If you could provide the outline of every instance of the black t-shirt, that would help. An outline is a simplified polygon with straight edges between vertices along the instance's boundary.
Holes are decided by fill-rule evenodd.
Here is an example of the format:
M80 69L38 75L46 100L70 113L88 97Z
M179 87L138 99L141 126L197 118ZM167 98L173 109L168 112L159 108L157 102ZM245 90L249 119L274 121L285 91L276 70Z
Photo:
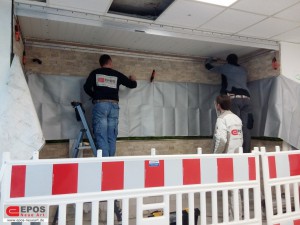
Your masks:
M118 93L120 84L121 85L123 85L129 88L136 88L138 82L130 80L128 77L121 73L117 71L110 68L100 68L91 72L87 79L85 84L84 85L84 89L87 94L94 100L104 100L102 99L114 100L118 101L119 99Z

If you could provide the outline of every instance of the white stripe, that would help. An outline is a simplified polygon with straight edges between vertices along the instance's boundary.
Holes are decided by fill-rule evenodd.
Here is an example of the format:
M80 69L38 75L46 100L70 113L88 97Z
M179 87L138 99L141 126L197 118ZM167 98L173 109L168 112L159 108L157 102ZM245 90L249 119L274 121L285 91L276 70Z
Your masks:
M96 163L79 163L78 166L78 193L94 192L102 190L101 189L101 179L102 173L101 175L102 168L102 164L98 162L94 162Z
M240 157L236 158L233 158L234 180L234 182L245 181L249 181L249 170L248 157Z
M280 223L280 225L294 225L294 221L292 220L288 220L290 221L285 221Z
M204 158L200 160L201 174L201 183L204 184L217 183L218 176L217 169L218 168L217 164L217 160L214 158Z
M124 164L124 189L133 189L144 188L144 182L145 178L144 171L144 161L140 160L141 161L125 161Z
M183 184L183 173L182 169L183 167L182 163L182 159L169 159L164 161L165 164L164 165L165 169L164 174L165 186L182 186Z
M276 155L275 157L277 177L279 178L288 177L290 176L290 170L289 159L287 154L283 154L285 155Z
M53 165L51 164L48 164L44 165L27 165L26 167L25 190L25 197L51 195L52 193L52 177Z

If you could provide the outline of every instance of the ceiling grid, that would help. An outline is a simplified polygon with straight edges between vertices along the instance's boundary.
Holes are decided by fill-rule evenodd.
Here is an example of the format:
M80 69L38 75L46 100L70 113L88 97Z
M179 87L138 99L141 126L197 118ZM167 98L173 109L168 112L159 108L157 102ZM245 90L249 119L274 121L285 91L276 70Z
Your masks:
M134 15L119 15L109 12L112 3L118 3L110 0L48 0L44 3L30 0L15 0L15 11L21 23L21 28L26 40L40 39L54 42L58 41L68 43L80 43L86 45L96 45L151 53L156 54L183 55L193 57L203 57L212 56L223 58L233 51L240 55L245 55L263 49L278 50L280 42L292 42L300 45L300 0L239 0L228 8L190 0L175 0L163 11L157 19L153 20L138 18ZM149 7L161 2L160 0L142 0L140 7ZM126 7L133 6L135 0L120 1L127 3Z

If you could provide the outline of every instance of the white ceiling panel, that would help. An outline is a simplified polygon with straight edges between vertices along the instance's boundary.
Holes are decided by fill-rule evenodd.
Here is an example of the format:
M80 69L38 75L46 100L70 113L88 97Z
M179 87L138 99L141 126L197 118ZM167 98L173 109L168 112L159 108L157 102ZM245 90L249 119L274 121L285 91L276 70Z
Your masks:
M247 29L246 29L241 32L239 32L239 34L248 36L252 36L264 38L270 38L274 36L278 35L291 30L299 26L299 24L294 22L291 22L275 18L269 18L265 20Z
M227 9L229 10L227 10L210 21L202 26L200 27L202 28L211 30L224 32L229 33L235 33L248 27L266 18L265 16L258 15L246 12L236 11L238 10Z
M234 52L241 55L248 54L254 51L258 50L258 48L246 47L241 48L240 46L225 44L206 42L200 42L196 40L183 39L179 38L154 35L150 35L145 33L125 31L107 28L102 28L93 26L78 24L74 24L66 22L47 20L42 20L37 18L19 17L21 22L21 26L25 28L23 33L26 39L27 38L68 42L80 43L88 45L95 45L118 48L126 50L134 51L153 52L174 55L196 57L217 56L224 59L229 53ZM28 23L33 28L27 29ZM43 33L38 31L43 30Z
M299 3L295 5L294 6L287 9L275 15L277 17L283 19L285 19L298 22L300 23L300 3Z
M15 0L15 12L21 24L22 32L27 39L37 39L49 41L61 41L67 43L81 43L85 45L96 45L150 53L180 55L196 57L212 56L217 57L225 57L227 53L235 52L244 55L262 49L279 50L279 41L300 44L300 0L239 0L228 8L190 0L175 0L161 15L157 20L138 18L128 15L118 15L107 12L113 0L46 0L46 3L30 0ZM136 5L134 0L121 0L127 2L128 7ZM140 5L149 5L153 0L141 0Z
M296 43L300 43L300 27L298 27L298 28L291 31L286 32L280 35L273 37L276 39L282 41Z
M281 11L289 7L298 2L300 1L298 0L239 0L237 3L232 6L232 8L259 14L267 15L269 16Z
M164 23L170 25L180 26L192 28L196 28L198 27L224 10L225 8L209 4L206 4L195 1L178 0L171 5L156 21L158 23Z
M99 14L103 14L107 12L112 1L112 0L65 0L47 0L47 5L51 7L56 7L78 11L89 12Z

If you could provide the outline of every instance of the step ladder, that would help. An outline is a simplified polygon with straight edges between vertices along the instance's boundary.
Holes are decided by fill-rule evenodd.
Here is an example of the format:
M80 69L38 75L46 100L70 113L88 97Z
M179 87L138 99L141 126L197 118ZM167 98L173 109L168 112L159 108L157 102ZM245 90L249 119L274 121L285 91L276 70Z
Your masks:
M84 109L83 110L82 105L80 102L72 101L71 104L75 110L76 116L77 121L81 121L83 127L80 131L77 137L77 138L73 144L71 151L72 155L73 158L77 158L79 153L79 150L90 149L92 149L93 153L93 154L96 158L97 154L97 150L94 142L93 137L91 133L85 116ZM84 144L83 140L82 142L84 136L88 137L89 145Z

